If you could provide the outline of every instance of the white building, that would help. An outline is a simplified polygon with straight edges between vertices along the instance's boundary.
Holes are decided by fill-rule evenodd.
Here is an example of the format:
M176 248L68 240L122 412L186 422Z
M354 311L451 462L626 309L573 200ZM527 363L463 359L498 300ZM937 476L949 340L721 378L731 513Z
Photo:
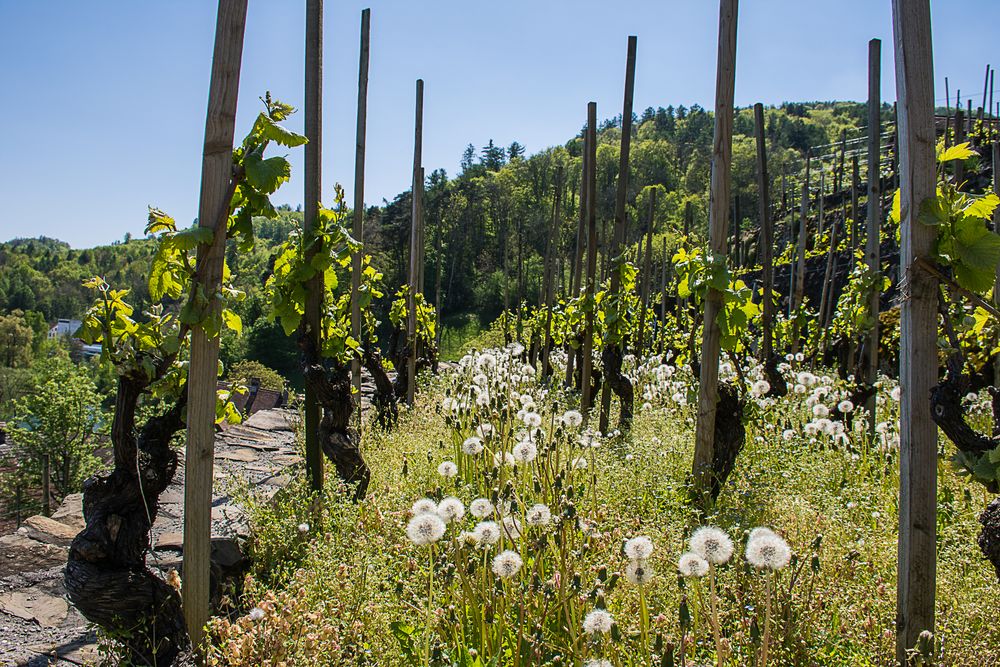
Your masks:
M50 329L48 333L48 338L53 339L62 336L73 336L82 325L82 321L74 319L59 319Z

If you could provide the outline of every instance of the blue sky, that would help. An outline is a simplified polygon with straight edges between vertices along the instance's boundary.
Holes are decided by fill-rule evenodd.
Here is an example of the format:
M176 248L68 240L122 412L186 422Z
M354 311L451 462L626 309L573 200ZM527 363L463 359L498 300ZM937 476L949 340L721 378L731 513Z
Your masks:
M367 203L378 203L410 187L414 80L425 79L424 167L455 173L465 144L521 142L531 152L565 141L582 127L588 100L596 100L601 118L620 113L627 34L638 35L635 107L713 103L718 5L715 0L647 0L619 3L584 0L424 0L327 0L325 35L324 194L329 200L335 181L352 193L360 10L372 8L372 44L368 131ZM216 6L211 0L132 1L0 0L0 82L8 114L0 172L0 239L47 234L83 248L143 232L147 204L159 206L183 222L193 220L197 207L202 142ZM736 96L738 105L808 100L863 99L866 95L867 40L883 39L883 99L894 100L890 0L744 0L740 10ZM244 132L260 107L257 99L265 90L298 107L303 99L304 0L250 0L236 133ZM975 26L1000 26L1000 4L994 0L939 0L932 4L937 97L944 99L944 76L978 104L986 62L1000 65L993 40L976 37ZM275 202L297 205L302 199L300 148L292 153L293 177L275 196ZM301 130L301 113L290 124Z

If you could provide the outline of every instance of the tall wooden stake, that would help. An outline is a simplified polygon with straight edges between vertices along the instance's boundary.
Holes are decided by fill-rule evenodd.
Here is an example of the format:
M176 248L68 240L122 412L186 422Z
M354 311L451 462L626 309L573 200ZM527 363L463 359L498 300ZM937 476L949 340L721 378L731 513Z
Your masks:
M596 291L597 241L596 206L596 103L591 101L588 105L588 112L585 169L587 194L586 195L587 242L586 283L586 299L591 303ZM593 339L594 319L593 308L587 310L585 318L585 328L581 363L582 407L588 417L593 401L591 382L593 358Z
M906 651L914 647L922 630L934 631L935 610L937 499L937 425L932 421L929 397L938 375L937 338L938 281L915 262L930 256L937 230L916 220L922 202L936 194L933 64L929 0L892 0L895 50L901 202L901 339L900 370L901 406L897 608L897 662L906 664Z
M620 277L612 265L616 256L621 253L625 242L627 225L626 206L629 176L629 161L631 137L637 40L636 36L629 36L627 43L627 59L622 118L618 177L617 181L615 205L615 220L612 240L609 249L605 255L605 264L610 274L610 294L616 294L620 288ZM602 400L599 427L601 433L608 433L612 379L614 374L621 371L617 368L611 369L605 368L602 387ZM624 340L616 344L624 350Z
M305 132L308 139L305 151L304 178L304 229L308 231L315 226L318 216L319 203L322 197L322 105L323 51L323 0L306 0L305 95ZM312 489L318 492L323 490L324 462L318 438L321 412L314 389L306 385L304 415L306 473ZM304 318L308 337L313 348L319 351L321 344L321 313L325 286L323 273L318 275L308 281Z
M650 196L647 233L644 263L642 273L642 281L641 288L639 322L636 349L636 355L642 357L644 345L647 303L651 278L651 266L652 246L655 216L656 196L657 187L654 185L650 190Z
M587 220L589 181L588 171L589 153L589 132L585 132L583 139L582 170L580 192L578 230L573 262L570 291L573 298L579 296L584 268L584 252L587 241ZM567 349L568 355L565 382L566 387L572 386L574 378L574 364L578 354L571 347Z
M715 114L709 213L710 250L715 258L726 261L726 235L729 209L733 127L738 0L720 0L720 10ZM697 423L693 470L696 495L700 500L710 487L714 442L714 431L718 397L718 375L720 350L720 332L716 319L722 305L722 293L710 288L705 298Z
M879 275L880 260L881 191L880 182L880 124L881 104L880 92L881 80L881 40L872 38L869 43L868 145L867 166L867 220L865 258L869 271L874 275ZM880 287L872 290L868 307L874 323L867 337L865 360L865 381L869 386L877 380L878 360ZM870 433L874 433L876 400L874 393L865 405L869 418Z
M1000 142L994 140L992 147L993 189L994 194L1000 195ZM993 295L994 306L1000 307L1000 265L996 270L996 277ZM994 209L993 218L993 228L995 233L1000 233L1000 205ZM994 363L994 387L1000 387L1000 363ZM1000 344L1000 340L996 340L994 344Z
M407 403L412 406L415 398L417 345L416 340L416 295L420 286L421 239L420 220L422 213L422 133L423 109L423 79L417 79L416 85L414 152L411 195L410 281L408 299L408 343L410 350L407 360Z
M762 103L755 103L754 108L757 166L757 178L759 194L759 214L761 229L761 239L760 237L763 287L763 335L761 361L767 363L773 355L773 342L772 331L775 314L775 305L772 297L773 291L773 225L771 217L771 211L765 137L764 112Z
M553 251L555 244L554 242L561 224L562 166L557 167L556 183L554 190L553 217L548 234L545 263L543 274L543 290L544 294L542 302L546 312L546 322L541 341L542 351L541 357L542 367L542 377L546 378L550 375L549 362L550 347L549 342L552 317L552 301L554 293L553 281L554 265Z
M188 632L194 647L200 647L209 616L211 520L219 336L208 337L202 327L192 328L191 354L189 367L187 413L187 439L185 461L184 564L183 606ZM197 250L196 278L207 294L215 294L219 289L223 269L232 173L232 151L247 8L247 0L219 0L203 154L198 226L212 229L214 235L211 245L200 245ZM209 304L209 316L218 315L222 304L214 298Z
M353 236L358 243L363 243L364 194L367 100L370 42L370 9L362 10L361 23L356 138L355 180L354 187ZM356 342L361 343L361 326L360 295L362 264L364 252L363 246L352 256L352 295L351 314L352 336ZM355 358L352 362L353 385L360 398L361 384L361 358ZM361 401L358 400L359 426L360 420Z
M809 191L810 173L810 155L807 154L806 161L805 178L803 182L800 205L800 222L797 239L796 264L794 287L793 310L798 308L802 304L804 297L806 242L808 224L807 219L810 195ZM793 350L797 352L798 340L797 334L793 343Z

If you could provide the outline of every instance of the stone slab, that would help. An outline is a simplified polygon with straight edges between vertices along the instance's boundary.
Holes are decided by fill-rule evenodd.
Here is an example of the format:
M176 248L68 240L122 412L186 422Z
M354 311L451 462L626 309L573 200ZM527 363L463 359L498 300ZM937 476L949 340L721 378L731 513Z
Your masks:
M29 537L44 543L68 548L80 529L69 526L54 519L40 515L36 515L26 519L24 524L19 530L24 532Z
M68 550L64 548L40 542L22 534L15 533L0 537L0 577L6 577L27 572L34 572L46 570L65 564Z
M74 528L78 531L83 529L85 525L83 514L83 493L67 495L63 500L59 508L50 516L54 520Z
M293 431L293 426L288 419L285 412L278 410L264 410L266 411L256 412L243 422L245 426L267 431Z
M65 599L50 594L40 590L36 587L31 587L0 594L0 611L29 621L33 621L42 627L58 627L66 619L68 612L68 604Z

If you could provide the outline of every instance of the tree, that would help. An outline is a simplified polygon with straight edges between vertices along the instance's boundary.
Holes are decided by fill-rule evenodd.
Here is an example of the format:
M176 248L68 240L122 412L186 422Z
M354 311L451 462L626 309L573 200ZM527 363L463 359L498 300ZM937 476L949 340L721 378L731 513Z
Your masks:
M14 444L11 464L37 489L42 489L44 464L47 456L51 471L51 489L57 499L81 490L83 481L98 468L99 461L95 455L101 425L106 421L101 406L101 399L92 380L64 356L55 356L37 365L35 377L38 382L34 391L15 402L11 439Z
M497 171L501 169L505 162L505 152L503 148L495 145L493 139L490 139L488 143L481 151L481 164L489 171Z
M507 149L507 154L508 160L512 161L519 158L523 158L525 151L525 147L516 141L513 141Z
M8 315L0 315L0 363L7 368L25 367L30 365L33 339L33 330L21 315L19 310Z
M464 150L460 166L463 174L469 171L475 166L475 147L470 142Z

